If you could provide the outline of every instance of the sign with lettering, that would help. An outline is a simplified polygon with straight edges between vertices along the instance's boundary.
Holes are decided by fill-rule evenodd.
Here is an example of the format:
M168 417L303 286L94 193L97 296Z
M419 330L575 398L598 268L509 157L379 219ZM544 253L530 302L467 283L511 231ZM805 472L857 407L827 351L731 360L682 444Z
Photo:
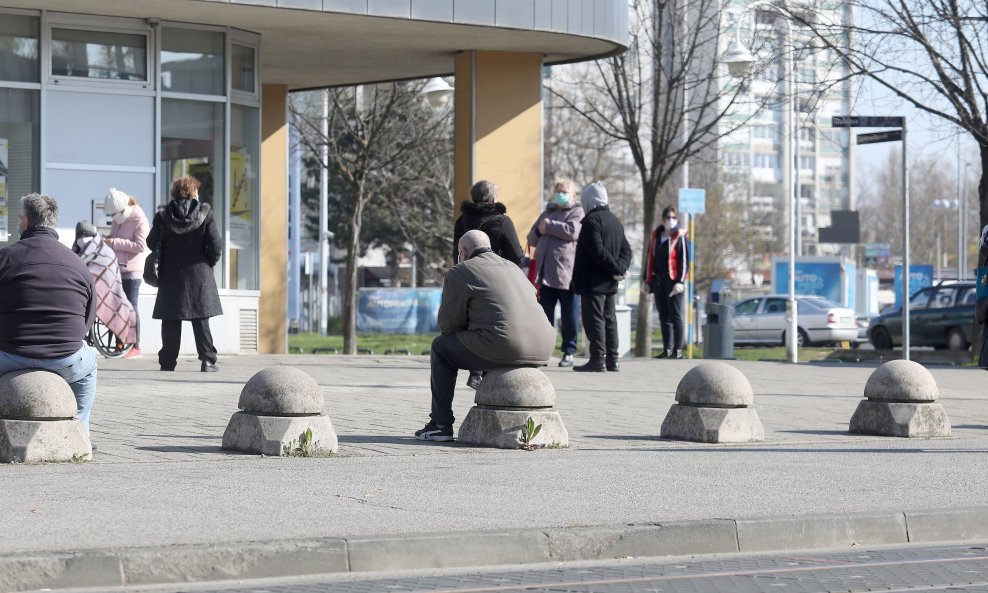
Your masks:
M856 127L903 127L905 118L900 116L832 116L832 127L847 127L851 128Z

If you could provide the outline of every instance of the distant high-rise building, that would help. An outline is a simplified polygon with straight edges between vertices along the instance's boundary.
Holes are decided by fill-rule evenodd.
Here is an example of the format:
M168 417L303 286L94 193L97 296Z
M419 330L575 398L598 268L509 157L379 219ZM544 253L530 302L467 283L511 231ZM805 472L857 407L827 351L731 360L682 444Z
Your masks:
M738 120L747 120L744 125L721 138L717 144L716 167L729 199L744 202L747 221L753 236L764 242L763 248L755 251L765 257L787 251L789 208L791 204L789 178L785 157L787 146L793 140L786 135L786 118L790 102L786 93L784 52L787 30L785 19L769 4L747 11L748 2L729 0L723 4L725 16L720 37L720 52L734 39L736 26L741 26L740 39L752 49L757 61L751 76L744 81L744 99L736 105L736 113L722 122L722 126L737 126ZM854 87L849 78L849 70L806 26L799 26L798 21L850 24L854 12L848 4L825 0L804 0L798 4L790 2L783 10L797 17L791 19L794 53L795 133L799 142L794 148L794 162L798 161L800 251L801 255L828 255L840 253L840 245L818 243L819 229L831 225L831 211L855 209L854 186L854 151L848 130L831 127L831 116L850 113L854 100ZM838 43L846 44L852 41L845 36ZM725 84L734 84L731 79L723 77ZM749 266L759 267L759 263L748 261Z

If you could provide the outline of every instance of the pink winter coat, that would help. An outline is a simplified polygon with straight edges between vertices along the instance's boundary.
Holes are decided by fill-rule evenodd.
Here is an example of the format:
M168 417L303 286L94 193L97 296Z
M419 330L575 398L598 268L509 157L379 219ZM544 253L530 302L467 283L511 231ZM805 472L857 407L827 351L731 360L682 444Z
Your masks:
M527 237L528 243L536 247L536 255L539 284L562 290L570 290L573 272L577 241L581 230L581 222L585 215L582 206L575 199L568 207L562 208L551 202L534 223ZM545 234L538 233L539 224L544 219L548 222Z
M110 235L104 240L113 250L116 255L121 276L125 278L139 278L143 276L144 264L147 249L146 244L146 239L150 229L148 219L139 205L133 205L129 216L122 223L112 222Z

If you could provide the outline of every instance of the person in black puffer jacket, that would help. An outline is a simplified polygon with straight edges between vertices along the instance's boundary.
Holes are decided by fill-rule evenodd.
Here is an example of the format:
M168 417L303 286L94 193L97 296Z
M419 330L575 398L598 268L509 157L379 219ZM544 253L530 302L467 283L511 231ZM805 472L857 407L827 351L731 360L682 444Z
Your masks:
M173 182L171 191L172 201L155 215L147 241L148 248L159 250L159 285L152 317L161 320L162 347L158 356L161 371L173 371L177 363L180 345L183 320L189 320L192 325L202 373L216 371L217 354L209 328L209 317L222 315L222 309L212 268L218 263L223 247L223 241L218 231L210 205L198 200L199 181L191 177L182 177Z
M464 201L461 205L461 216L454 222L453 263L458 263L457 246L461 237L469 230L481 230L490 237L492 251L519 266L524 254L512 221L506 214L506 208L503 204L496 202L497 188L493 183L483 180L473 185L470 191L471 201Z

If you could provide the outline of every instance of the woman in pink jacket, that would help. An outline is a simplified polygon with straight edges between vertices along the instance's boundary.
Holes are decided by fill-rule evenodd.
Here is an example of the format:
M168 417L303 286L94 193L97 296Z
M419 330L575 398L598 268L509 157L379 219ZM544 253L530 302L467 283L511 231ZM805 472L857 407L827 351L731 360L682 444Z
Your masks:
M136 314L138 310L138 296L142 280L146 248L146 239L150 230L147 217L134 198L112 187L104 202L104 212L113 217L110 235L105 240L115 253L117 258L123 286L126 295ZM139 346L140 327L138 314L137 330L138 342L125 357L132 358L141 357Z

